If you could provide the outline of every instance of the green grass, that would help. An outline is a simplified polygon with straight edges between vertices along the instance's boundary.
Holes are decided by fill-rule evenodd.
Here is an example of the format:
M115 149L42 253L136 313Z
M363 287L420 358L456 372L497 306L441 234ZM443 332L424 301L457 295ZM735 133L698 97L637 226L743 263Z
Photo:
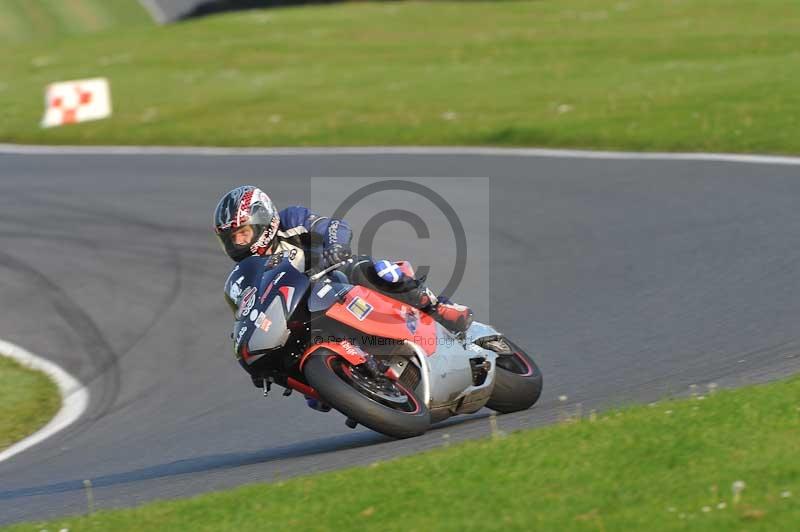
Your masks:
M0 64L0 140L29 143L224 145L530 145L621 149L800 153L800 29L800 5L794 0L627 0L623 1L561 0L528 2L412 2L360 3L240 12L162 27L145 25L63 39L55 43L14 46ZM111 80L115 107L113 119L50 130L39 130L43 87L50 81L105 75Z
M788 381L718 393L708 396L630 408L542 429L514 433L504 437L472 442L371 466L269 484L255 485L185 500L160 502L129 510L96 513L91 517L57 519L44 523L18 525L7 530L69 530L158 531L357 530L651 530L765 531L796 530L800 519L800 377ZM732 496L732 485L739 480L746 483L738 501Z
M105 30L126 25L152 24L149 17L137 0L0 0L0 44L5 47L12 43L36 41L49 41L58 37Z
M42 373L25 368L9 358L0 356L0 450L4 449L15 442L32 433L44 425L57 413L61 404L60 395L56 386L49 378Z

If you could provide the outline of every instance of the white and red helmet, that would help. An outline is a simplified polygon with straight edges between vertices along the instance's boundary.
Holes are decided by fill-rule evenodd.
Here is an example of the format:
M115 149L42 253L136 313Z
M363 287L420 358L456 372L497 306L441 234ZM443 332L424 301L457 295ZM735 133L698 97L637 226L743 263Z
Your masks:
M272 242L276 235L280 221L276 207L267 194L254 186L247 185L233 189L222 197L215 210L214 217L214 223L215 231L227 255L236 262L253 255L264 255L270 250ZM237 229L247 225L253 226L253 235L249 243L238 245L233 242L232 233Z

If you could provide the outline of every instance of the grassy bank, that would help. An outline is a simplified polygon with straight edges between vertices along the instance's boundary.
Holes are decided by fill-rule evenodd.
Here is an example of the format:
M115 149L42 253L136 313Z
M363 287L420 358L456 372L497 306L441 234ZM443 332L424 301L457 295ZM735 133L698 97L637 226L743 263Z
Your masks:
M152 25L148 15L137 0L0 0L0 44L6 46L13 43L39 41L49 41L55 38L106 30L135 25Z
M232 145L372 145L392 144L527 145L649 150L800 152L800 91L800 6L793 0L626 1L563 0L528 2L447 2L359 3L241 12L162 27L147 25L10 48L0 67L0 141L44 143ZM39 130L44 85L50 81L106 75L112 82L115 116L110 120L50 130Z
M470 442L420 455L344 471L296 479L272 485L256 485L187 500L162 502L134 509L11 527L15 531L48 529L136 531L145 530L305 530L557 530L795 530L800 513L800 377L789 381L628 409L489 440Z
M0 356L0 451L45 425L56 414L61 404L60 394L56 385L42 373L25 368L9 358Z

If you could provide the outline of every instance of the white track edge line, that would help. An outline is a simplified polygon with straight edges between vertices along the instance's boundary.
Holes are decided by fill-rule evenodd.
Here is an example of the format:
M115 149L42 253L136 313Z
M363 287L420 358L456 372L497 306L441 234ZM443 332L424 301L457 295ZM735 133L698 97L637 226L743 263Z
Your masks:
M339 155L469 155L590 159L623 160L703 161L760 164L800 165L800 157L772 155L697 152L693 153L599 151L559 149L475 147L462 146L452 147L429 147L423 146L393 147L333 147L301 148L281 147L275 148L148 146L57 146L0 144L0 154L39 155L186 155L209 156L289 156L293 155L316 156Z
M45 373L57 384L62 400L62 406L56 415L43 427L35 433L12 445L0 453L0 463L41 442L69 426L77 420L87 408L89 401L89 392L86 387L59 366L32 353L14 344L0 340L0 356L6 356L18 362L24 366Z

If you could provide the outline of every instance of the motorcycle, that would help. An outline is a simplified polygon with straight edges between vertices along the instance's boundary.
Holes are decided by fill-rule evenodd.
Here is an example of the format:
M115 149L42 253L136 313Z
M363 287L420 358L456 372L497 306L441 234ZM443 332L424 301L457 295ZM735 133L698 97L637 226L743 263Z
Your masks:
M424 312L364 286L351 285L339 270L348 260L311 274L297 270L286 257L276 265L265 257L252 256L238 263L229 277L225 287L237 305L233 335L235 356L267 397L274 383L284 388L285 397L295 391L343 413L350 428L361 425L394 438L409 438L425 433L430 425L455 415L474 413L485 406L502 414L531 408L542 392L542 374L532 357L490 325L474 322L465 333L453 334ZM413 276L413 270L408 262L397 262L404 274Z

